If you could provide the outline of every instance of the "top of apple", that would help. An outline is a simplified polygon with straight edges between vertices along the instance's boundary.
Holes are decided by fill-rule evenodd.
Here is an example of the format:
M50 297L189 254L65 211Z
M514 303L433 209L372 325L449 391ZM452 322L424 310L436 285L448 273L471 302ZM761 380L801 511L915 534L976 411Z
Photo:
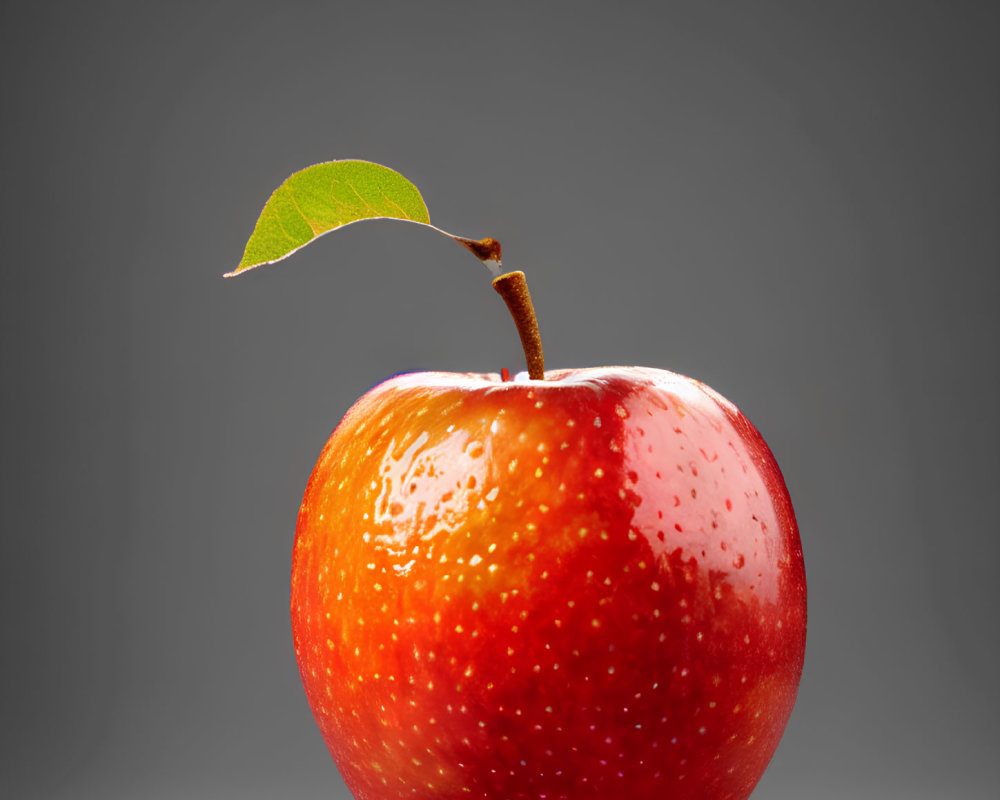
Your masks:
M394 219L424 225L450 238L477 256L492 271L494 289L503 297L514 319L521 339L530 379L544 380L544 358L535 314L523 271L502 272L500 243L491 237L476 240L451 234L431 224L426 206L417 188L401 174L385 166L362 160L338 160L314 165L293 173L274 191L261 212L239 265L224 277L232 277L259 266L283 260L319 236L358 221L376 219Z

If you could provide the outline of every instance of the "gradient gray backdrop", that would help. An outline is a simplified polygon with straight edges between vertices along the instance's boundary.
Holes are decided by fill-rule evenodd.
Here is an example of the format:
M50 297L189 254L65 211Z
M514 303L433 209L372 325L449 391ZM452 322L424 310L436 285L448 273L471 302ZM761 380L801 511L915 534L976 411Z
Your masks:
M698 376L734 400L766 435L783 469L798 513L810 582L810 636L801 696L780 749L754 798L996 798L998 774L998 300L1000 257L1000 18L996 2L537 3L213 2L157 4L4 2L0 6L2 372L0 794L6 798L347 798L302 695L286 617L290 552L300 494L323 441L353 400L384 376L417 368L482 372L521 365L516 335L482 268L455 245L415 226L371 222L327 238L284 263L225 282L270 191L293 170L329 158L358 157L393 165L420 186L436 223L455 232L501 239L509 266L528 269L551 367L642 363Z

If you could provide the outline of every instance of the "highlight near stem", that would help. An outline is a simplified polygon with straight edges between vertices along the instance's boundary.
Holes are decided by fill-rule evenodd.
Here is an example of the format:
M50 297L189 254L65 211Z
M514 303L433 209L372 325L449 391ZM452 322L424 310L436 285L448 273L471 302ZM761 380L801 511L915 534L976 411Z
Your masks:
M520 271L514 271L495 277L492 285L504 300L514 320L520 337L530 380L544 380L544 357L537 320L524 273Z

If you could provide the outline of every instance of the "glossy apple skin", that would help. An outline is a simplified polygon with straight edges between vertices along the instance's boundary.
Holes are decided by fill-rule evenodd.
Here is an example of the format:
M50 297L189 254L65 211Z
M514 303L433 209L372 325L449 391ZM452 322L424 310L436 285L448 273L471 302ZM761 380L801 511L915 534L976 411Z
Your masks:
M806 585L799 535L784 481L763 438L732 404L698 381L661 370L631 368L548 371L545 381L501 382L499 375L410 374L388 380L361 398L333 432L308 483L298 521L293 557L291 607L295 650L309 704L345 781L358 800L481 798L740 800L749 796L771 758L793 707L803 663L806 627Z

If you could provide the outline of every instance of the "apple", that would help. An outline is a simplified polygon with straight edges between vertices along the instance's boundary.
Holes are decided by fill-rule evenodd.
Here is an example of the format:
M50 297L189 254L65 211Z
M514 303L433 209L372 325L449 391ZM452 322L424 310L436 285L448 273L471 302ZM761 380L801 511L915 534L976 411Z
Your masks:
M783 477L763 438L734 405L697 380L660 369L617 367L546 371L537 324L523 272L501 273L499 242L455 236L433 226L418 190L399 173L371 162L348 160L314 165L290 176L268 200L234 275L284 258L320 235L362 219L396 218L430 227L470 250L497 274L493 284L513 313L529 369L521 375L420 373L392 377L359 399L332 433L310 478L300 507L292 559L291 612L294 647L309 705L341 773L358 800L556 799L746 800L774 752L793 707L803 664L806 629L806 585L799 533Z
M700 382L659 369L616 367L547 371L543 380L427 372L395 377L374 388L353 406L330 437L308 482L298 519L293 556L291 604L294 645L310 707L345 781L358 800L401 798L602 798L724 800L748 798L774 752L794 703L803 661L806 621L804 564L795 519L780 470L760 434L732 404Z

